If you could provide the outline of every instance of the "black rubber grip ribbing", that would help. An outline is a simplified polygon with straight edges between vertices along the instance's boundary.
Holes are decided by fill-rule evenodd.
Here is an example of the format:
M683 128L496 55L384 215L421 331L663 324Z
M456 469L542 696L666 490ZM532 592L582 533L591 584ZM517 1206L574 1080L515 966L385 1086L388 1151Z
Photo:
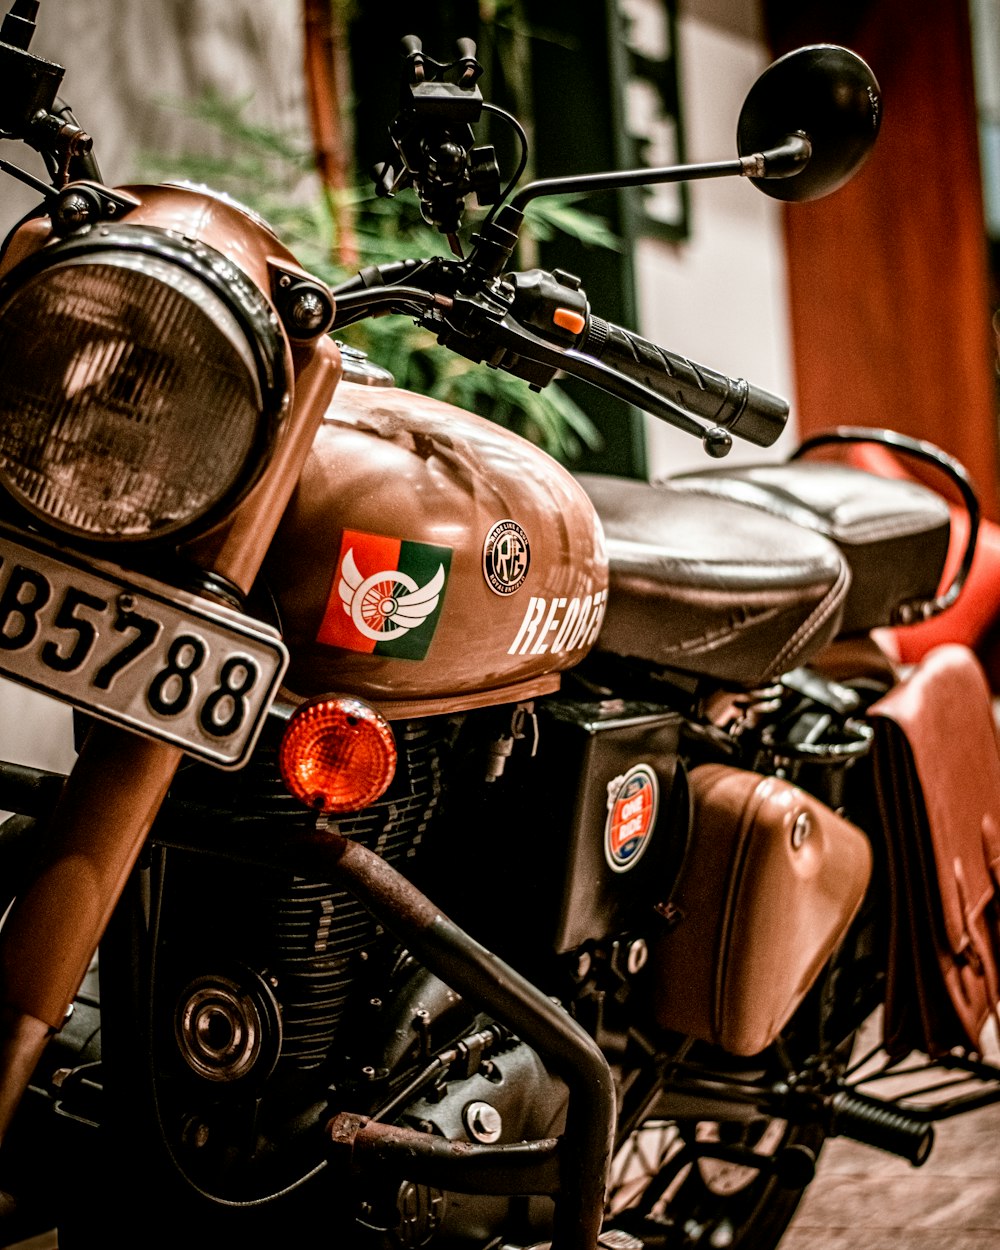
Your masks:
M693 414L706 419L759 446L770 446L783 430L790 408L785 400L742 379L733 379L663 348L612 323L591 315L580 350L605 363L632 380L683 407Z

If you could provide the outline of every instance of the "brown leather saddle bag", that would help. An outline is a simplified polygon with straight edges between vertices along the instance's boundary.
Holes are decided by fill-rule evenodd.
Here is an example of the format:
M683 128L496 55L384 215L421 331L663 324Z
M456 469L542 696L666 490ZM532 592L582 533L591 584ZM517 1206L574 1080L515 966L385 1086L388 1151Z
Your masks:
M705 764L690 772L693 830L681 871L668 903L662 910L668 922L652 947L650 963L654 1013L660 1026L720 1045L736 1055L756 1055L776 1039L842 939L863 898L871 874L872 854L866 835L823 804L786 781L719 764Z
M869 709L875 732L873 759L876 794L887 847L891 898L887 966L885 1044L889 1054L900 1056L917 1049L935 1058L955 1049L980 1053L985 1022L997 1011L1000 938L1000 756L989 688L976 658L965 646L950 644L932 649L906 679Z

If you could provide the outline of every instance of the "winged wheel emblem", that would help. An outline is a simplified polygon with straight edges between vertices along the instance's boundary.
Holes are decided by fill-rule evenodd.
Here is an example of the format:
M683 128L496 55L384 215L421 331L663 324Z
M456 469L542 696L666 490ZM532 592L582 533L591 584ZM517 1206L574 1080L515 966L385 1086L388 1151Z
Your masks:
M353 546L344 556L338 590L343 608L359 632L367 638L379 641L397 638L422 624L437 606L445 581L445 571L442 564L427 584L421 587L407 574L394 570L388 570L363 578L355 563Z

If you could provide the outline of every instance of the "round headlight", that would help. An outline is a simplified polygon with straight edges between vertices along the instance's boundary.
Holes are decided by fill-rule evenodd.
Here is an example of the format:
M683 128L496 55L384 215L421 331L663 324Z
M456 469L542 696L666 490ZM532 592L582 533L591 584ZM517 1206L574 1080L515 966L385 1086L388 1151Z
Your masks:
M82 539L127 542L166 537L211 521L222 504L231 505L252 483L266 463L286 394L283 342L275 315L259 290L225 257L209 248L151 230L124 227L96 242L55 244L11 274L0 307L0 483L37 518Z

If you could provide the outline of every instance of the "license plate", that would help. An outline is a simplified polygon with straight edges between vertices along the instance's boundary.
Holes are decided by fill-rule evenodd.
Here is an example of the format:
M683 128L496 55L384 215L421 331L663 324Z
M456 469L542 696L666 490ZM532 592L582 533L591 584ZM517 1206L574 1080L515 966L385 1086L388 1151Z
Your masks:
M113 723L172 744L222 767L240 767L250 754L288 662L287 651L275 630L222 606L101 563L96 568L24 535L0 531L0 673Z

